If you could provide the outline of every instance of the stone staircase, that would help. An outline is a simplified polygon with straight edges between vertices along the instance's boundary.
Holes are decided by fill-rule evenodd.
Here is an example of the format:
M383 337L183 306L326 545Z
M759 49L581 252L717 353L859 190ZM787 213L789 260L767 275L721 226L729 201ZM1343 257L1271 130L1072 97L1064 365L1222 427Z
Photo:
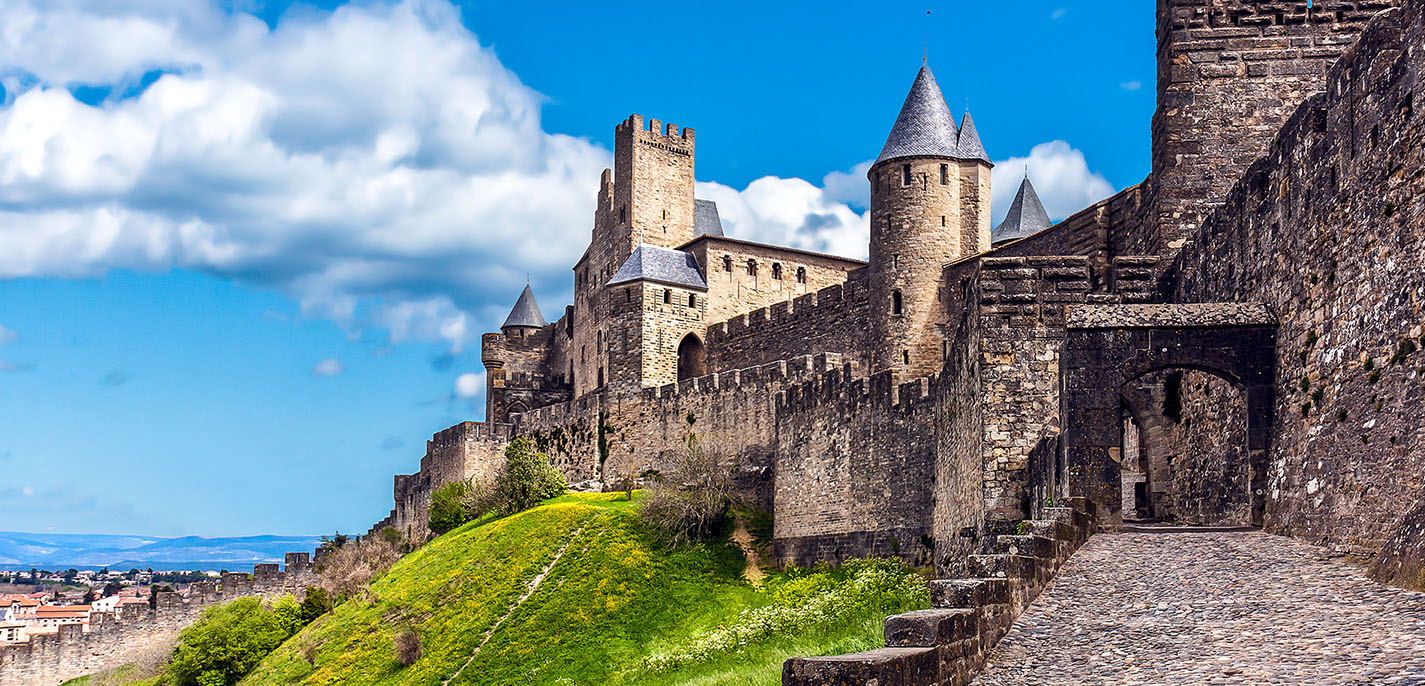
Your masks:
M1027 521L1024 534L999 535L988 549L995 553L971 556L968 566L975 578L931 580L932 608L888 617L884 626L886 647L856 654L788 659L783 668L783 686L964 686L982 670L986 656L1033 600L1040 594L1059 568L1092 534L1097 521L1092 503L1082 498L1070 498L1066 507L1046 508L1044 519Z

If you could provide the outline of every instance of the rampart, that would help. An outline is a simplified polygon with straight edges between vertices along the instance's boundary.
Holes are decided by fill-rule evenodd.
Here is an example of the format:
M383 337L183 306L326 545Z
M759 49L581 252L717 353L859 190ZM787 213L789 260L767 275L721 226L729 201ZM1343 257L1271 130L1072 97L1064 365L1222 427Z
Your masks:
M1372 556L1395 531L1409 508L1420 501L1425 475L1425 431L1417 417L1425 401L1425 338L1421 338L1425 320L1425 231L1425 159L1419 104L1425 71L1425 30L1418 3L1380 14L1329 72L1325 91L1306 99L1281 129L1264 158L1254 162L1171 265L1167 279L1179 301L1260 301L1270 304L1280 318L1277 403L1267 498L1266 528L1347 552Z
M395 507L386 518L374 525L368 533L374 533L388 526L396 528L409 542L423 542L429 535L427 525L431 494L443 484L471 478L489 479L496 475L504 462L504 453L512 434L512 426L508 424L490 424L482 422L463 422L434 434L429 440L417 474L395 475L393 489Z
M855 361L864 369L869 369L864 338L869 324L866 270L852 271L845 283L751 312L708 327L707 356L709 369L724 370L744 369L813 352L835 352Z
M132 663L169 650L181 630L194 622L205 608L240 597L252 596L273 597L288 594L301 598L316 579L310 553L286 553L285 571L276 564L256 564L253 574L227 573L219 581L192 583L186 594L159 593L153 605L124 605L117 615L93 612L88 627L80 624L60 625L56 633L33 635L27 642L0 646L0 686L54 685L87 674Z

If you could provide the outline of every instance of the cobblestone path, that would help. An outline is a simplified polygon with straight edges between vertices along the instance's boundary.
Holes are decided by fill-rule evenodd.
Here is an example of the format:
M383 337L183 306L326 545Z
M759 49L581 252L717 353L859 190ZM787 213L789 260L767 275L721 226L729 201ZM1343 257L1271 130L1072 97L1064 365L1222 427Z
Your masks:
M994 650L976 685L1179 684L1425 685L1425 594L1384 586L1366 579L1360 570L1314 546L1257 531L1240 532L1098 534L1065 564L1056 580L1028 610Z

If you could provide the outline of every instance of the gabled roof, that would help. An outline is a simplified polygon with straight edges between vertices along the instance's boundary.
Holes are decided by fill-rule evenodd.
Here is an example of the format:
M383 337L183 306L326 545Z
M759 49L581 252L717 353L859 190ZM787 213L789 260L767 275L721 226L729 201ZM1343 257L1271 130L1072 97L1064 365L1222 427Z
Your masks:
M942 94L928 66L923 66L916 77L883 148L876 162L901 157L920 156L957 157L959 132Z
M1025 237L1035 234L1051 225L1050 219L1031 183L1026 175L1020 186L1010 208L1003 221L992 231L991 238L992 245Z
M970 113L967 111L963 118L959 133L957 149L959 158L969 160L979 160L993 166L983 146Z
M705 235L723 236L724 233L717 207L714 201L694 199L694 237Z
M530 286L526 285L509 315L500 329L515 327L530 327L541 328L548 325L540 311Z
M618 270L606 285L612 285L640 280L648 280L673 285L706 290L707 286L700 272L696 260L692 254L678 250L647 244L640 244Z

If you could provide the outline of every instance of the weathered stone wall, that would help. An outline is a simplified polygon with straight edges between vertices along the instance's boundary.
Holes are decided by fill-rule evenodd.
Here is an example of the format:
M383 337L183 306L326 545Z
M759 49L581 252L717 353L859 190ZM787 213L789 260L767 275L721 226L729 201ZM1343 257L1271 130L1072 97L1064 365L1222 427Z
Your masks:
M499 472L505 461L504 452L512 436L512 427L508 424L488 424L480 422L464 422L436 433L427 443L426 451L421 460L420 470L412 475L395 475L393 489L395 507L388 517L373 527L373 532L388 525L394 527L411 542L420 543L431 535L427 527L431 495L443 485L466 479L490 480Z
M126 605L118 616L94 612L87 631L79 624L59 626L57 633L33 635L27 643L0 645L0 686L55 685L80 676L137 662L169 650L182 629L193 623L205 608L243 596L276 597L287 593L302 598L306 588L317 580L308 553L287 553L286 571L278 571L276 564L258 564L253 575L229 573L219 582L203 582L192 584L187 594L165 593L159 595L156 607Z
M1088 257L1092 276L1103 276L1116 256L1123 255L1145 254L1134 249L1143 242L1137 237L1146 231L1157 231L1151 215L1153 207L1148 193L1150 185L1145 182L1125 189L1078 212L1032 236L999 245L986 256L1017 257L1054 255ZM1094 282L1095 288L1104 285Z
M481 337L481 358L486 371L486 422L508 423L510 414L571 399L572 394L567 359L569 336L565 319L536 330L511 329L511 333L487 333Z
M978 317L967 317L963 325L955 329L959 334L951 339L943 369L937 380L934 426L937 442L934 472L935 482L931 528L936 547L934 566L938 575L949 576L964 573L964 563L976 549L983 523L983 491L981 480L983 469L984 411Z
M708 285L706 319L710 322L724 322L747 313L810 294L846 282L849 273L865 266L864 262L786 248L763 245L726 237L703 236L681 248L693 255L702 268Z
M814 353L837 353L866 369L866 343L868 320L867 307L866 270L851 272L844 285L835 285L790 301L784 301L708 327L706 344L708 371L727 371L766 364L778 360Z
M1273 432L1266 519L1268 529L1347 551L1375 554L1425 486L1425 428L1418 419L1425 400L1425 357L1418 352L1425 318L1425 164L1420 107L1425 69L1425 28L1417 5L1379 15L1329 73L1325 92L1307 99L1278 134L1266 156L1255 163L1196 232L1169 272L1178 299L1186 301L1262 301L1270 304L1280 319L1276 421Z
M1355 40L1368 20L1380 10L1399 4L1399 0L1316 0L1311 4L1297 0L1157 0L1158 59L1158 107L1153 118L1153 194L1157 207L1156 235L1145 232L1123 252L1134 254L1156 254L1175 248L1227 194L1253 161L1265 152L1280 127L1305 99L1325 86L1327 69Z

